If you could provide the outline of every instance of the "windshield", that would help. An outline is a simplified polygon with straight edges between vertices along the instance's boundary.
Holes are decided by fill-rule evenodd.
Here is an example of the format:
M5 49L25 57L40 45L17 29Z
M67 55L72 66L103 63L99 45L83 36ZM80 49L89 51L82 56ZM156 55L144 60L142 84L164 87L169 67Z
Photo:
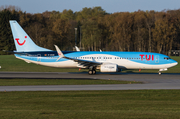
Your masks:
M164 57L164 59L168 60L172 58L169 57Z

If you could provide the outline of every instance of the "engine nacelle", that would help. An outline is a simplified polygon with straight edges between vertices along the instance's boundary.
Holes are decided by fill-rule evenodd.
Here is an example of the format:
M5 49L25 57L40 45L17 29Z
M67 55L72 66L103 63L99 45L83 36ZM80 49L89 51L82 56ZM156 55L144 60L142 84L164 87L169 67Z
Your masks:
M104 64L100 66L100 71L103 72L118 72L118 68L116 64Z

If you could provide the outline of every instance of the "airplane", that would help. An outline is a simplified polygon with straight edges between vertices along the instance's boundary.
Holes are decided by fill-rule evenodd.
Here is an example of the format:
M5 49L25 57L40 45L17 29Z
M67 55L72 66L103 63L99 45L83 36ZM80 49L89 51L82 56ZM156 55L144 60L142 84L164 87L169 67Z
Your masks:
M121 70L122 69L157 69L159 70L159 74L161 74L161 71L165 71L169 68L174 66L178 64L176 61L165 55L157 53L145 52L135 52L103 51L104 52L98 51L61 51L57 45L54 45L56 49L56 51L55 51L41 47L35 44L33 41L18 23L18 22L14 20L9 20L16 48L16 51L14 51L14 54L16 58L26 61L28 63L33 63L46 66L62 68L82 68L89 69L88 73L91 75L92 74L96 74L96 70L100 70L100 72L117 72Z

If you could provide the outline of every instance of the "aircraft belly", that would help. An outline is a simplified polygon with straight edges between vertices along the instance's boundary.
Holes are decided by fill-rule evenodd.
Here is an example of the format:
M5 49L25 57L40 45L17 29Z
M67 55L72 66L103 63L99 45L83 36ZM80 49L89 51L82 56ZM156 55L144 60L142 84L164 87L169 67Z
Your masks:
M66 60L68 61L59 62L56 64L58 68L59 67L63 67L72 68L70 67L74 68L77 68L77 62L75 62L71 60Z
M77 63L76 63L72 61L67 60L69 61L55 62L39 62L38 64L46 66L54 67L63 68L77 68Z
M52 67L57 67L62 68L66 67L64 68L77 68L77 63L73 61L70 60L57 62L43 62L30 60L19 57L15 57L17 58L25 61L29 63L34 63L40 65Z

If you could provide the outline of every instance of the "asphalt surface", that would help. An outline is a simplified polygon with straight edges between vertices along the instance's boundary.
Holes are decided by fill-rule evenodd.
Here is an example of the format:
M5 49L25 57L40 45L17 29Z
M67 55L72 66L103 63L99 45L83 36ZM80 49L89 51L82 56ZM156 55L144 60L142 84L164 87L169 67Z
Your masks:
M9 79L18 78L39 79L69 79L73 78L82 79L102 79L113 80L134 81L139 81L144 83L142 84L122 84L102 85L51 85L31 86L0 86L0 91L67 91L88 90L134 90L155 89L180 89L180 74L166 74L159 75L156 73L109 73L98 73L95 75L89 75L86 73L82 72L82 73L56 72L5 72L0 72L0 79L4 79L5 78Z

